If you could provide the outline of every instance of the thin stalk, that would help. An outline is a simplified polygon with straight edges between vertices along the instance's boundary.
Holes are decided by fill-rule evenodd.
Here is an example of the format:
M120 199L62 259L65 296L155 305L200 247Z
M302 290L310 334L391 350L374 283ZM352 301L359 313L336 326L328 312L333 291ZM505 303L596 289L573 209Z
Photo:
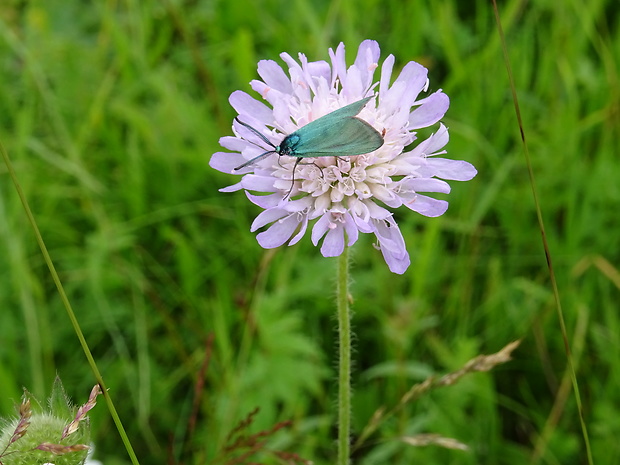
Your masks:
M139 462L132 447L115 407L87 343L78 322L50 256L46 247L28 203L19 183L8 155L2 143L0 141L0 150L10 176L23 206L28 219L35 234L36 239L65 308L90 366L101 389L111 415L132 462L135 465L139 465Z
M492 0L495 17L510 85L514 107L520 131L524 154L529 177L540 232L552 289L556 305L555 305L568 363L568 367L575 397L580 424L586 450L587 462L590 465L594 463L590 444L588 431L584 416L577 376L566 328L557 281L555 274L538 196L528 147L511 66L496 0Z
M346 244L344 250L339 259L338 265L337 302L339 349L339 377L338 408L338 465L349 465L350 445L351 401L351 317L349 305L349 293L348 289L349 279L349 262L348 257L349 249Z

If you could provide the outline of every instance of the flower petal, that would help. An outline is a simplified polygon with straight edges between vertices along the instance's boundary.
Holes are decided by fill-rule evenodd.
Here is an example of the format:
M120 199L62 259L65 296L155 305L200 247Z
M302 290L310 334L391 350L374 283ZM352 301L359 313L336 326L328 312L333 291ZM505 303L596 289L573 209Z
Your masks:
M449 135L447 127L440 122L440 126L437 132L433 134L429 137L427 146L425 148L427 155L431 156L436 153L441 149L448 143L449 139Z
M209 161L209 166L219 171L226 173L235 173L234 168L239 165L245 161L241 154L237 153L219 152L214 153Z
M409 254L405 251L405 255L396 254L392 253L392 252L381 247L381 251L387 265L391 272L398 274L403 274L408 268L410 264L410 259Z
M252 190L262 192L273 192L274 188L274 182L276 178L269 176L260 176L258 175L248 174L243 177L242 182L244 189Z
M422 101L422 105L412 112L409 117L409 124L412 129L427 127L439 121L445 114L449 106L449 97L441 91L437 91Z
M389 55L384 61L382 65L381 74L380 80L379 91L380 100L382 101L389 90L391 80L391 76L395 60L395 58L393 55Z
M337 85L337 79L344 80L346 77L345 47L342 41L338 46L335 53L330 48L329 53L332 63L332 75L331 86L334 87Z
M291 215L287 217L277 221L265 231L257 234L257 240L262 248L275 248L280 246L287 242L295 231L299 224L299 220L297 215Z
M263 103L255 99L245 92L239 91L235 91L230 95L229 100L230 104L237 112L241 116L250 117L256 121L260 121L264 124L273 124L273 111Z
M255 218L251 226L250 231L253 232L266 225L272 223L281 219L290 214L290 213L283 209L277 208L272 208L263 211Z
M359 231L353 218L347 211L344 215L344 226L348 241L348 246L354 245L357 240L359 235Z
M257 67L258 73L263 80L265 84L271 88L276 90L281 93L288 94L292 93L292 87L290 79L286 75L283 69L273 60L260 60Z
M364 89L369 88L372 83L372 79L374 74L374 70L377 68L380 55L380 49L378 43L373 40L364 40L360 45L358 49L358 54L355 60L354 65L359 71L362 85Z
M276 193L269 195L256 195L249 193L251 192L245 191L246 195L251 202L256 205L264 209L269 209L277 207L280 203L282 199L282 194ZM291 210L285 209L289 212Z
M325 257L333 257L341 255L344 249L344 229L339 225L338 225L332 229L329 229L323 241L321 248L321 254Z
M320 217L312 229L311 236L312 243L316 246L322 237L325 235L329 228L330 222L330 213L326 213Z
M444 181L438 179L430 178L414 178L403 181L402 187L408 190L412 190L415 192L436 192L448 194L450 192L450 188L449 184Z
M448 202L431 198L420 194L416 194L411 201L402 204L410 209L428 217L437 217L442 215L448 209Z
M387 221L375 221L376 230L375 234L379 242L379 247L390 270L391 271L398 274L403 274L410 264L409 256L405 244L404 239L401 232L393 218L389 218Z
M465 181L470 180L477 175L477 171L473 165L465 161L440 158L429 158L427 161L427 165L425 168L435 176L439 178L450 180Z
M426 87L428 80L428 70L421 65L415 62L408 62L405 66L393 84L404 84L404 88L400 97L401 101L400 105L403 107L409 108L413 105L421 91Z
M243 189L243 187L241 184L241 182L225 187L218 190L219 192L223 192L225 193L238 191Z
M305 215L301 217L301 223L300 221L301 226L298 233L289 241L289 246L291 246L295 244L304 236L307 229L308 224L309 220L307 215Z

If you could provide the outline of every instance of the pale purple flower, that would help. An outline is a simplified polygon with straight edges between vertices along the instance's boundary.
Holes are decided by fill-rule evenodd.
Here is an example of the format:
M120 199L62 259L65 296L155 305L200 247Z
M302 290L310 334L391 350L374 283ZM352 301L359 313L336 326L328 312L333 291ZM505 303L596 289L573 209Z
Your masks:
M233 125L234 136L220 138L220 145L234 153L218 152L211 157L210 166L222 172L243 175L239 183L220 190L226 193L244 189L249 200L264 209L252 223L251 232L266 227L256 238L264 249L297 243L304 235L311 221L316 220L311 227L311 240L316 246L321 242L321 254L326 257L339 256L343 251L346 240L349 246L355 243L360 232L375 234L380 249L391 271L401 274L408 268L410 261L403 237L390 210L403 206L428 217L441 216L446 210L449 203L419 193L424 192L450 193L450 187L443 179L464 181L472 179L477 173L470 163L438 157L449 140L448 129L441 123L434 134L417 142L416 130L433 125L443 117L449 106L449 98L440 90L419 98L428 87L427 69L415 62L408 62L394 82L390 83L395 59L392 54L383 61L377 82L372 80L379 63L380 50L377 41L366 40L360 44L354 64L346 68L344 44L330 51L331 65L325 61L309 62L303 54L299 54L299 63L286 53L280 55L288 67L288 76L276 62L267 59L259 62L258 72L263 81L255 80L250 84L272 107L266 105L242 91L234 91L228 99L241 120L257 130L276 146L289 134L310 122L339 108L369 96L375 96L358 115L384 136L384 145L373 152L356 156L308 158L312 163L298 165L292 182L292 172L297 158L274 153L238 171L234 168L272 148L235 121ZM404 152L416 140L418 145Z

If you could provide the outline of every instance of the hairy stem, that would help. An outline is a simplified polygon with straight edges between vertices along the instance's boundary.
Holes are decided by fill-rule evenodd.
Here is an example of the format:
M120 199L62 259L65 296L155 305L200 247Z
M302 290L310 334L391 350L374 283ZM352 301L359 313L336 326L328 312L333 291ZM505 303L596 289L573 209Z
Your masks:
M349 304L349 293L348 289L349 279L348 245L339 258L338 269L337 300L339 344L339 373L338 414L338 465L349 465L350 445L351 401L351 389L350 385L351 373L351 318Z

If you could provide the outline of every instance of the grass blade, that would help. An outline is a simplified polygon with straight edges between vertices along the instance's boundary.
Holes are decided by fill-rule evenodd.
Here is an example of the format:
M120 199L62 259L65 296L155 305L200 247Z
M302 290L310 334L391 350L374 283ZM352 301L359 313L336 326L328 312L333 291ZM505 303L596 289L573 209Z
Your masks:
M503 55L507 72L516 115L520 131L521 139L534 202L540 232L556 306L557 314L564 345L569 370L573 388L589 465L593 465L593 461L588 432L583 413L581 398L572 355L563 314L560 297L552 260L537 192L536 185L519 105L511 66L496 0L493 0L493 9L502 47Z
M29 205L19 183L8 154L0 141L0 150L8 171L19 197L35 235L38 244L64 306L90 366L101 389L109 409L111 415L133 464L139 465L139 462L134 452L128 437L101 375L69 301L63 287L47 249Z

